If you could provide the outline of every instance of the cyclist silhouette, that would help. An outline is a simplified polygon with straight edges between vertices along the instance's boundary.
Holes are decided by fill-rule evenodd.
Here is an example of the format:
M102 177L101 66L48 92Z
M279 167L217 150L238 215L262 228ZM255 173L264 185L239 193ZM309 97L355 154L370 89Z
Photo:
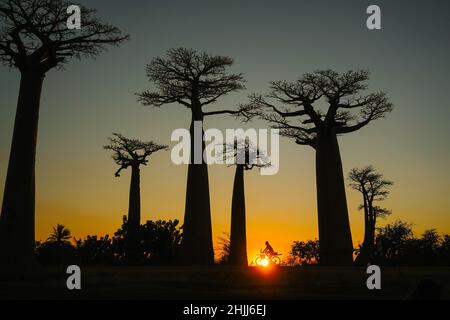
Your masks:
M275 252L272 247L267 240L266 243L265 241L266 246L263 252L265 254L269 257L272 257L275 253Z
M265 243L266 246L264 250L261 250L256 259L255 262L256 265L266 267L270 265L280 265L282 261L281 260L279 256L281 256L282 255L275 251L274 250L267 240Z

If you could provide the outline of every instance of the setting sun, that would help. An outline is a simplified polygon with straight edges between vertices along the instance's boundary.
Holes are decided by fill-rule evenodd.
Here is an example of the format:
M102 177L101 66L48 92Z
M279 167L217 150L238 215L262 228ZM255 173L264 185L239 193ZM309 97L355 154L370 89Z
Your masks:
M269 265L269 260L266 258L265 258L261 260L260 265L264 267L270 266Z

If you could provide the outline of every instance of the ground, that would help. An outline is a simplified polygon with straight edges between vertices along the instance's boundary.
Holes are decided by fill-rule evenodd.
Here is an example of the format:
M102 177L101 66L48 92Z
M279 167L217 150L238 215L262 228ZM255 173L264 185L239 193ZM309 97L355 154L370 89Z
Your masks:
M45 268L31 279L18 281L4 276L0 280L0 299L24 298L29 299L89 299L93 298L110 299L405 299L412 293L422 279L431 279L440 285L443 299L450 299L450 268L426 268L408 267L396 268L386 267L381 269L381 290L368 290L366 284L368 276L363 268L293 267L278 267L268 268L256 267L242 268L219 266L210 267L82 267L82 290L69 291L66 287L67 271L61 268Z

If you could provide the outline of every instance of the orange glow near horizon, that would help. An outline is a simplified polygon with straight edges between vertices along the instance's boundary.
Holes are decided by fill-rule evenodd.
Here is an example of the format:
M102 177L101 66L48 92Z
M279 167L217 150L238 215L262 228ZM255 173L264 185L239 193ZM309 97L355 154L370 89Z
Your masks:
M108 234L112 236L122 223L122 216L127 214L130 172L124 172L120 178L114 178L115 167L105 153L100 162L108 164L83 167L79 164L71 172L61 168L46 168L41 166L38 172L36 224L36 240L46 240L57 222L66 225L77 239L95 234L101 236ZM293 241L301 241L318 238L317 213L316 205L314 175L312 159L307 158L308 162L298 169L286 168L289 164L282 162L279 174L275 176L261 176L256 172L246 173L245 181L247 224L247 247L249 266L254 261L268 239L274 249L282 254L282 260L287 259ZM148 167L143 168L141 183L142 214L141 221L165 219L178 219L182 224L184 212L186 171L184 166L173 166L170 162L168 152L154 155ZM399 219L413 223L415 234L420 234L426 229L436 227L440 233L449 233L450 225L446 208L447 197L437 199L434 194L427 191L428 197L437 200L425 207L418 195L414 197L414 186L397 183L393 188L391 197L383 204L394 211L391 217L379 221L379 226ZM210 179L211 206L214 250L218 250L218 238L229 232L230 228L231 199L234 174L234 168L211 166L209 174ZM347 197L353 242L355 247L362 241L364 230L363 212L356 210L361 200L358 193L347 187ZM392 178L395 182L401 180L398 174ZM312 158L306 150L299 150L308 156ZM391 178L392 172L386 172L386 177ZM418 192L422 193L422 188L418 187ZM170 163L165 165L160 162Z
M81 160L69 171L64 166L49 168L44 161L39 162L38 169L36 220L36 240L46 240L56 224L63 224L69 228L77 239L95 234L99 236L108 235L112 236L121 225L123 215L127 214L130 172L125 171L119 179L114 177L115 167L108 154L100 150L98 153L101 158L97 162ZM246 173L245 181L247 224L247 247L249 266L255 261L266 241L270 242L274 249L282 254L282 260L287 259L293 241L301 241L318 238L317 216L315 190L314 166L312 152L297 147L289 157L284 157L282 149L280 172L274 176L260 176L257 171ZM149 167L144 167L141 173L142 224L147 220L178 219L182 224L185 198L186 166L174 166L170 160L170 152L162 152L151 157ZM429 215L423 215L425 208L414 194L414 188L398 182L393 188L391 196L383 204L394 211L392 216L378 222L382 225L400 219L413 223L414 231L419 234L428 228L437 227L440 233L449 233L450 225L446 209L447 198L441 198L426 209ZM214 249L218 252L218 238L229 232L230 224L231 201L234 170L226 166L210 166L209 172ZM353 240L355 247L362 241L364 229L363 215L357 208L361 199L358 193L347 187L347 197ZM401 177L391 171L380 168L387 176L395 181L401 181ZM305 160L299 165L293 163L296 157Z

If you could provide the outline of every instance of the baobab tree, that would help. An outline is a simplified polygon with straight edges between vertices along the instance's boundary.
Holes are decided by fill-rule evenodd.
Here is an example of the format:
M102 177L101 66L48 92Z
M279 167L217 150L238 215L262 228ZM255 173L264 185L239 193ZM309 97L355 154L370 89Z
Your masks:
M364 127L373 121L383 117L393 109L384 92L366 93L369 75L367 71L350 71L340 74L331 70L325 70L306 73L295 82L279 81L271 82L271 92L267 96L257 95L252 95L250 104L254 113L271 123L272 127L280 129L280 135L295 139L296 144L310 146L315 150L316 160L316 179L321 265L351 265L353 261L352 253L353 249L346 199L344 178L337 136L354 132Z
M131 167L131 180L129 196L129 205L127 223L126 228L127 232L126 239L126 257L129 262L137 259L138 235L140 224L141 211L140 202L140 165L148 165L148 157L154 153L161 150L167 150L168 146L156 144L152 141L148 142L143 142L139 140L127 138L120 134L114 133L113 137L109 138L110 144L104 146L104 149L113 151L112 157L115 163L121 167L116 171L115 176L120 178L120 172L125 169Z
M81 30L68 30L67 25L68 14L65 12L71 3L60 0L0 0L0 62L8 66L19 70L21 79L14 128L0 220L0 258L2 265L19 266L32 265L34 260L35 186L35 159L41 91L45 75L51 70L62 66L73 58L93 57L105 50L108 45L118 45L128 38L118 28L102 22L96 18L95 11L81 6L82 26Z
M250 143L248 139L241 141L237 141L231 146L225 145L224 157L228 162L232 162L236 167L234 182L233 187L232 201L231 220L229 264L239 266L248 266L246 232L246 212L245 199L244 176L244 172L257 168L269 166L270 162L260 150Z
M383 201L389 196L389 189L393 184L393 182L388 180L383 179L383 175L377 172L373 166L368 166L360 169L354 167L349 173L348 178L350 181L350 186L361 193L363 197L363 202L359 209L363 209L364 215L365 230L363 243L360 249L359 254L355 260L355 264L363 266L372 261L375 245L375 233L377 218L383 218L392 213L391 211L385 208L375 205L375 202Z
M187 108L191 111L191 117L190 134L191 138L190 161L188 168L182 249L183 260L186 264L197 265L205 265L212 264L214 260L211 225L209 186L207 165L202 157L197 160L193 151L201 146L195 146L194 131L196 121L201 127L203 133L203 121L205 117L224 114L239 116L244 114L246 106L241 106L235 110L229 109L206 111L204 109L216 103L218 99L228 94L245 88L242 74L227 73L227 69L233 64L233 60L225 56L215 56L184 48L169 49L165 58L158 57L153 59L146 67L148 79L156 85L157 91L145 91L138 94L138 98L141 103L148 106L160 107L167 104L176 103ZM204 151L205 145L202 133L202 141L201 150Z

